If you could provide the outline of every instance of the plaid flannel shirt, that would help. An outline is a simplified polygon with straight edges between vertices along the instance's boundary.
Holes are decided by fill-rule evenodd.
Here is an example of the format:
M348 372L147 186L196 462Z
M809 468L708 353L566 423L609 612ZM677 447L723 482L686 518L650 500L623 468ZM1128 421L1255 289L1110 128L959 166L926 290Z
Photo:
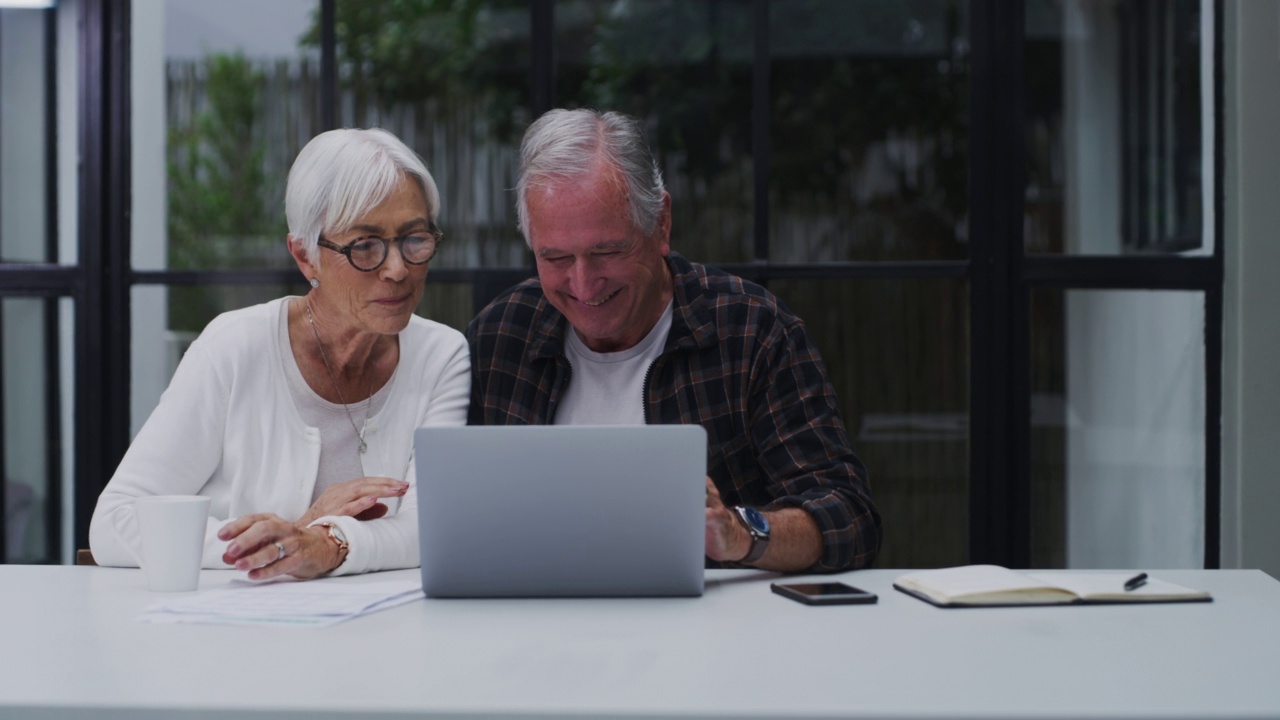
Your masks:
M708 433L708 472L727 505L745 505L765 509L800 507L809 513L822 533L823 552L813 571L839 571L869 566L878 552L882 536L881 519L872 499L864 467L853 451L822 361L801 320L765 289L733 275L690 262L673 252L667 260L674 277L672 324L663 352L649 369L644 411L649 424L701 424ZM551 424L569 382L572 368L563 351L567 319L547 301L536 277L505 291L471 322L466 333L471 349L473 374L470 424Z

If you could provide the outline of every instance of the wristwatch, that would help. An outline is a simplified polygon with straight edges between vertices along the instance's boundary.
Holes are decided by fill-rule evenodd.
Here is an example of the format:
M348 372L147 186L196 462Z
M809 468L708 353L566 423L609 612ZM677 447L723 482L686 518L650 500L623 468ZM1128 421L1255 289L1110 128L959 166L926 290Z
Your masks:
M739 520L745 527L752 539L752 546L747 554L739 563L750 564L756 562L764 555L770 540L770 525L764 515L754 508L742 506L736 506L732 508Z
M349 552L349 545L344 533L335 523L319 523L318 526L325 529L329 539L337 545L338 551L338 564L334 567L340 567L345 560Z

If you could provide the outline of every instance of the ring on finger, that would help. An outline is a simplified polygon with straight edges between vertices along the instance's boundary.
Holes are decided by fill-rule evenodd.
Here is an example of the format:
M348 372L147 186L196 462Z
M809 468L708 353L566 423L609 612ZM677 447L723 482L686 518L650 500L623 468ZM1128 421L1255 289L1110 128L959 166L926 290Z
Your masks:
M278 555L276 561L281 560L286 557L286 550L283 542L279 541L275 541L274 544L278 549Z

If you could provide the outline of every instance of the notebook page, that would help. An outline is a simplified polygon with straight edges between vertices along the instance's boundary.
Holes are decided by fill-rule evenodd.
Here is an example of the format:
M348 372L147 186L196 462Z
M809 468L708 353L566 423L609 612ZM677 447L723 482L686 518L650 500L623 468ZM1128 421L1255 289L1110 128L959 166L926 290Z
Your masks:
M1058 571L1049 572L1025 573L1041 582L1066 589L1082 598L1100 600L1134 601L1168 599L1189 599L1208 597L1208 593L1179 585L1150 576L1144 585L1131 591L1124 591L1124 583L1134 576L1134 572L1090 572Z
M1040 587L1042 583L1023 574L1003 567L992 565L971 565L910 573L900 578L898 582L910 581L942 592L952 597L976 593L1001 592Z

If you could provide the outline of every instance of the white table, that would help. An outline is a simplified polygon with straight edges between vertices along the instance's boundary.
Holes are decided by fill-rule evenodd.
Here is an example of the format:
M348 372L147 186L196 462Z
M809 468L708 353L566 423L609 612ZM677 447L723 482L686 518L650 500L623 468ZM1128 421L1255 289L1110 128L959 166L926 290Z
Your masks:
M134 618L159 595L147 592L141 571L82 567L0 566L0 718L248 717L533 717L930 718L957 717L1280 717L1280 583L1259 571L1152 571L1158 577L1212 591L1214 603L940 610L890 588L898 570L861 571L841 579L880 594L879 605L808 607L770 593L771 573L711 571L706 595L698 599L504 600L424 600L324 629L143 624ZM415 577L416 570L321 582L350 582ZM237 574L206 570L201 589L223 585Z

